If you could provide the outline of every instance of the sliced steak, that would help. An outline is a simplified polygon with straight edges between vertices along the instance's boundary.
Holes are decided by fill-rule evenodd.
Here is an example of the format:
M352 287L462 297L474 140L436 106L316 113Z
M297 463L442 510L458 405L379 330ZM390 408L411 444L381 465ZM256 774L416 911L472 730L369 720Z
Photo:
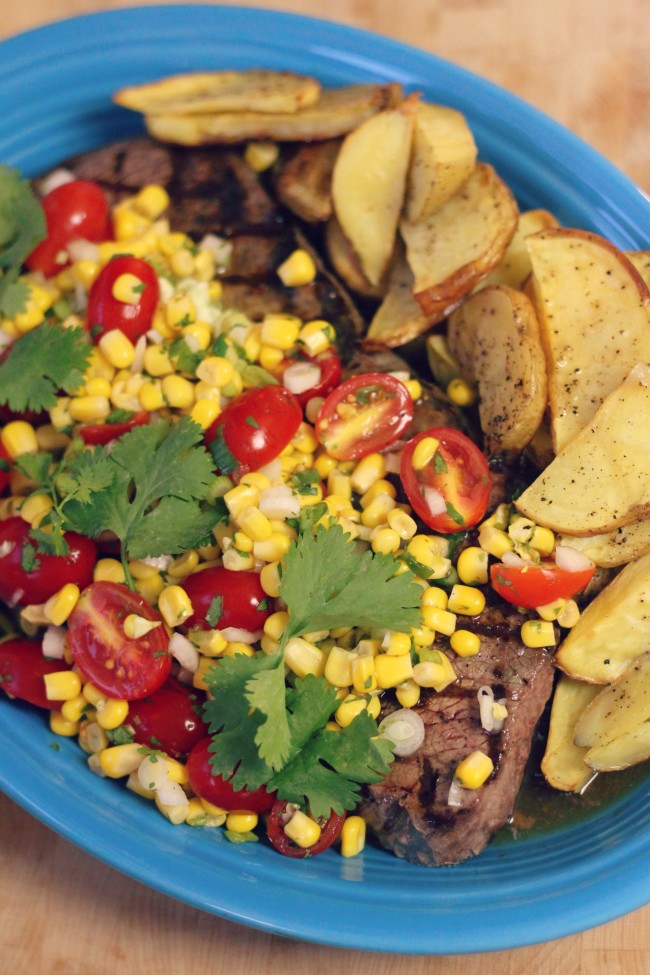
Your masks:
M550 653L525 647L518 636L522 617L496 607L485 610L480 619L463 621L463 626L481 634L481 649L475 657L452 657L458 680L442 692L426 691L416 709L425 724L425 739L419 750L408 758L396 759L391 772L381 783L370 786L360 811L380 843L398 856L428 867L454 864L479 853L511 816L530 750L533 732L553 688L553 665ZM491 755L495 768L491 778L478 790L463 790L461 807L449 806L448 797L457 764L476 749ZM500 733L487 734L481 725L477 693L483 684L492 688L496 699L505 699L508 715Z

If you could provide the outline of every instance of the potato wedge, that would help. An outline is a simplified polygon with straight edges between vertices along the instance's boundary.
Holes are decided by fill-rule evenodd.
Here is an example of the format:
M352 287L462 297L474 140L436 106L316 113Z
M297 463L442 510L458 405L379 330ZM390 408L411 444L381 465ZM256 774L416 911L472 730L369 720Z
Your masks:
M623 565L640 557L650 551L650 519L633 523L606 533L586 537L566 536L558 536L558 543L569 545L582 552L598 566L606 568L613 568Z
M601 691L599 686L575 680L563 675L557 683L554 693L545 751L541 764L541 769L547 782L554 788L565 792L580 793L593 777L593 770L585 763L584 756L587 749L574 744L575 725L578 719L586 708Z
M516 230L518 217L517 205L510 191L491 166L478 163L472 174L457 193L435 213L419 221L401 220L400 230L407 247L407 259L415 277L414 294L424 313L434 322L444 319L464 297L499 264Z
M217 112L252 111L266 113L292 113L317 103L322 87L316 79L284 71L251 69L239 71L188 72L167 77L152 83L123 88L113 96L113 101L122 106L145 114L158 115L190 115Z
M325 141L302 145L286 159L282 160L274 175L275 188L280 201L299 217L309 222L320 222L328 220L333 211L331 184L333 168L340 146L339 140L325 140Z
M345 235L358 255L365 275L373 285L377 285L387 270L394 248L397 226L403 203L407 170L410 158L413 124L413 103L407 102L398 109L384 110L361 124L344 139L335 164L332 181L332 191L335 213Z
M413 275L400 246L391 267L386 294L380 306L373 317L366 336L368 341L391 347L403 345L427 331L431 323L431 319L423 313L420 306L413 296Z
M594 772L603 772L618 771L647 760L650 756L650 721L636 727L629 732L603 744L596 745L586 751L585 756L585 761Z
M501 262L481 284L481 287L496 284L505 284L520 291L531 273L532 267L525 240L530 235L545 230L559 227L558 220L548 211L541 208L522 212L519 217L516 231L507 249Z
M337 218L333 215L327 222L325 232L325 245L326 251L333 268L351 290L365 297L376 298L382 298L386 291L386 282L381 282L377 285L372 285L368 280L363 270L358 256L343 232Z
M625 252L627 258L628 258L644 281L646 285L650 288L650 250L640 250L638 251L629 251Z
M567 674L577 679L599 684L609 683L619 677L632 662L645 653L650 645L650 553L628 564L594 599L583 611L575 626L570 630L556 653L555 662Z
M409 220L416 221L431 215L448 199L454 194L471 174L476 164L477 148L471 131L463 114L443 105L420 102L415 113L413 151L408 176L406 200L406 212Z
M547 400L546 362L539 333L539 327L533 306L523 293L502 284L481 289L466 299L449 317L447 337L450 349L468 378L477 383L479 395L479 415L487 452L492 455L512 451L521 451L531 440L542 422Z
M251 140L300 141L315 141L334 138L344 135L381 110L398 102L401 96L401 86L393 84L381 85L357 85L323 90L316 104L296 112L271 113L265 112L229 112L191 115L145 115L145 123L150 134L162 141L193 146L208 144L235 144Z
M519 511L539 524L568 535L590 535L601 534L650 517L650 440L639 433L639 419L650 415L650 365L638 364L598 409L591 421L555 458L552 462L515 502Z
M599 692L578 718L575 726L574 741L578 747L590 747L606 744L633 731L642 724L650 721L650 653L645 652L630 664L618 678Z
M569 229L555 229L528 236L526 242L532 265L535 300L549 367L549 400L553 438L556 453L563 449L590 420L606 396L619 385L637 362L650 362L650 292L627 257L609 242L593 233Z

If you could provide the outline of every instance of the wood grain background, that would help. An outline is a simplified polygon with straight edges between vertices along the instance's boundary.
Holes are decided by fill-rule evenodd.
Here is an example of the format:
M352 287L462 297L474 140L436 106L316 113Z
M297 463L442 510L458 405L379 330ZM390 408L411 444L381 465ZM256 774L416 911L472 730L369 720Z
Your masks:
M505 952L436 958L355 952L294 942L218 919L176 902L125 877L60 838L4 797L0 797L0 973L8 975L234 975L248 971L282 975L291 970L316 975L429 975L647 975L650 970L650 906L594 930L547 944ZM650 126L647 109L650 99L650 35L647 0L329 0L327 4L298 0L240 4L322 16L375 31L424 48L492 80L535 105L583 137L646 190L650 190ZM65 16L131 5L117 0L0 0L0 38Z

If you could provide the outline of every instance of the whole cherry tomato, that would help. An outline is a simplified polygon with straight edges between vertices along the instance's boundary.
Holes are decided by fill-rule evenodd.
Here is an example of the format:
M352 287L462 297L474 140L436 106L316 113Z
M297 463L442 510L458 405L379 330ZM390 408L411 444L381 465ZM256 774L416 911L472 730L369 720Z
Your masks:
M208 729L201 717L201 706L205 695L192 688L188 688L172 678L168 678L164 685L149 697L130 702L127 722L134 728L134 741L152 748L159 749L176 758L186 755L201 741L207 736Z
M159 298L159 286L156 274L152 266L147 261L128 255L118 255L109 261L100 272L91 287L88 299L86 318L93 340L97 343L106 332L119 329L134 343L150 329L153 317ZM123 275L133 275L139 282L136 293L138 300L134 303L119 300L113 296L113 285Z
M11 479L11 458L1 442L0 443L0 495L9 484Z
M187 770L192 788L196 794L213 804L227 810L240 810L260 813L269 810L274 802L274 795L268 793L263 786L255 790L246 789L236 790L220 775L214 773L210 764L212 739L207 737L193 748L187 759Z
M319 377L308 389L294 394L303 409L311 399L317 397L324 397L334 390L341 380L341 362L339 356L333 351L329 350L313 358L302 351L296 357L284 359L278 368L277 373L284 385L288 387L287 371L302 365L310 366L318 371Z
M328 395L321 407L316 420L315 431L318 439L330 455L340 460L356 460L387 447L394 442L413 420L414 412L412 399L405 384L386 373L369 373L352 377L344 382Z
M11 606L23 606L43 603L68 583L75 583L81 590L91 582L96 558L96 548L93 542L85 536L70 532L63 533L70 552L64 556L41 554L37 552L36 543L29 537L30 527L22 518L14 517L0 522L0 598Z
M259 469L277 457L290 441L300 426L303 416L301 407L295 396L281 386L267 386L248 390L227 405L215 422L206 430L205 441L209 446L217 438L222 438L226 448L227 459L237 465L234 469L235 477L239 477L248 472ZM218 470L224 470L224 465L219 459L219 452L212 448ZM233 466L229 466L228 473L233 472Z
M47 699L45 691L45 685L43 679L45 675L70 669L64 661L50 659L43 656L41 642L17 637L0 643L0 686L8 695L25 701L37 707L49 709L58 709L63 702Z
M91 583L82 593L68 621L68 644L73 658L85 678L106 694L114 698L131 701L150 696L161 687L169 675L171 660L168 647L169 641L161 616L144 598L118 583L101 581ZM139 638L128 638L124 631L124 622L131 613L159 625Z
M57 187L44 196L41 202L45 215L47 227L47 237L37 245L25 262L31 271L41 271L47 278L55 275L70 262L64 252L71 240L82 239L94 242L111 238L111 231L108 206L103 190L95 183L83 180L73 180Z
M188 628L197 627L201 629L223 629L234 627L254 632L261 630L267 617L273 612L272 602L262 589L259 573L252 571L234 571L219 566L208 568L187 577L182 584L192 604L194 614L184 622Z
M531 609L551 603L559 599L568 599L580 592L588 585L595 571L595 565L574 571L559 567L553 562L549 561L536 565L515 566L499 563L493 564L490 569L490 584L501 597L512 604L522 608Z
M416 513L427 526L440 533L451 533L471 527L483 517L487 507L491 486L491 478L486 458L475 444L463 433L451 427L440 427L421 432L409 441L403 449L400 473L401 480L409 501ZM413 465L413 457L418 444L427 438L438 441L438 446L425 466L415 471Z
M85 444L90 446L105 445L120 437L137 426L147 424L151 415L144 410L135 414L127 420L115 423L89 424L81 427L78 432Z
M270 842L277 851L286 856L294 858L312 857L327 850L336 840L339 836L345 820L345 814L339 815L332 812L327 820L321 819L316 820L321 827L321 833L316 843L309 847L303 848L295 844L284 831L284 827L291 817L291 809L287 802L278 800L274 804L269 815L267 827L267 834Z

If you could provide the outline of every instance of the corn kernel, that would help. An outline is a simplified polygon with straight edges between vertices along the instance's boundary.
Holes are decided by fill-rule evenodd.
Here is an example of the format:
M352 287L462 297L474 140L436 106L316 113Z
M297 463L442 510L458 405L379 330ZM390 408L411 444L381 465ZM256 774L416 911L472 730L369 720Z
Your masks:
M278 642L280 640L289 622L289 614L285 611L279 611L270 615L265 621L263 627L263 632Z
M563 628L572 628L577 623L580 616L580 610L577 603L572 599L567 600L565 608L558 617L557 622Z
M118 369L127 369L133 364L135 357L135 348L133 344L130 340L121 330L116 328L104 333L99 340L98 347L107 361L113 366Z
M530 541L530 546L542 555L550 555L554 549L555 543L555 535L551 530L545 527L535 526Z
M34 427L26 421L18 420L8 422L0 433L0 441L12 460L23 454L38 452L38 443Z
M43 675L43 679L45 686L45 693L48 700L53 701L68 701L76 698L81 695L81 680L79 676L75 671L69 670L65 670Z
M141 580L152 578L158 574L158 570L155 565L153 565L143 560L131 560L129 563L129 570L134 579Z
M394 631L388 631L382 643L382 648L386 654L394 656L399 656L410 653L411 647L411 638L410 634Z
M453 586L449 596L447 607L448 611L452 613L469 616L476 616L480 614L485 607L485 597L483 593L479 588L458 584Z
M366 836L366 825L365 821L361 816L353 815L346 818L341 831L341 846L340 851L342 856L347 857L352 857L357 855L364 849Z
M67 620L74 609L79 599L80 593L79 587L75 584L71 583L67 583L56 593L51 596L46 602L44 606L44 613L54 626L61 626Z
M61 714L63 718L73 724L79 722L88 708L88 702L81 692L76 697L65 700L61 707Z
M422 608L427 606L439 609L446 610L448 605L448 595L446 591L440 587L430 586L423 590L420 599L420 604Z
M223 388L233 381L235 374L235 370L231 362L223 356L207 356L199 365L196 370L196 374L198 378L212 386Z
M190 412L190 416L192 420L205 430L217 419L221 412L220 404L212 400L203 398L197 401L192 408Z
M289 549L292 540L286 535L280 532L274 531L269 539L258 542L254 542L253 553L256 559L267 562L279 562L285 556Z
M397 656L385 654L379 654L374 658L375 666L375 675L378 687L382 689L396 687L404 681L413 677L413 666L411 660L410 654L404 654Z
M284 832L295 844L304 849L306 849L314 845L320 837L321 831L319 824L298 809L289 821L284 827Z
M335 645L330 651L325 664L324 675L327 681L334 686L339 687L349 687L352 682L352 664L354 656L351 652Z
M190 381L179 375L167 375L162 380L162 391L166 401L170 407L180 409L189 409L194 405L195 401L194 386Z
M495 527L484 523L479 530L478 542L481 548L489 554L500 560L506 552L514 550L514 542L504 530Z
M168 626L173 628L180 625L193 614L194 610L189 597L183 588L177 585L171 585L163 589L158 599L158 609Z
M79 732L79 723L69 721L65 718L60 710L51 710L49 719L50 729L53 733L63 737L75 737Z
M258 814L253 812L235 811L228 814L226 820L226 829L232 832L242 834L253 831L257 827L259 819Z
M97 708L97 722L100 727L106 730L113 730L121 726L128 716L128 702L112 698L106 698L102 705Z
M446 389L446 393L451 402L459 406L467 406L471 405L475 402L476 396L475 390L467 381L460 377L456 377L449 382Z
M138 399L141 407L148 412L152 412L162 409L165 405L165 400L160 382L145 381L138 391Z
M231 571L245 571L252 570L255 565L255 559L253 554L241 551L232 546L224 552L222 559L223 566Z
M168 326L173 329L178 329L195 321L197 317L195 304L188 294L178 293L169 300L165 308L165 319Z
M46 452L53 452L62 451L66 449L70 443L70 437L65 433L56 429L53 424L45 424L35 429L38 445L40 450Z
M299 637L292 637L288 642L285 649L284 659L285 663L294 674L299 677L305 677L308 673L318 677L323 676L326 660L326 655L320 648Z
M406 541L411 539L417 533L417 524L413 518L401 509L395 507L387 512L386 520L390 528L396 532L401 540Z
M568 601L562 598L558 598L552 602L535 608L540 618L546 621L557 621L564 611Z
M152 220L158 219L168 208L170 204L170 199L166 190L160 184L148 184L141 189L132 201L132 205L136 210Z
M479 651L480 647L480 637L476 634L470 631L459 629L454 632L450 638L450 644L455 653L462 657L468 657L476 655Z
M83 687L82 693L89 704L96 706L104 702L105 696L102 692L91 683L87 682Z
M293 316L280 314L267 314L262 321L260 336L262 348L269 347L278 351L288 351L296 344L300 330L301 320Z
M237 521L244 532L255 542L264 542L269 540L273 534L273 529L270 521L258 508L252 505L247 505L238 512Z
M431 687L439 693L458 678L451 662L445 653L438 651L438 660L428 660L417 663L413 668L413 678L419 686L427 688Z
M244 152L244 158L248 165L256 172L260 173L270 168L277 161L279 154L279 148L277 143L268 141L254 141L248 143Z
M229 657L234 657L237 655L242 655L250 657L254 655L255 652L251 646L242 642L233 641L228 643L222 655Z
M214 629L212 630L192 630L189 635L192 643L196 646L202 655L206 657L214 657L219 656L223 653L227 646L227 642L219 630Z
M206 691L209 689L207 684L205 678L209 671L215 666L214 659L206 656L201 656L198 667L192 678L192 683L194 688Z
M265 594L273 598L277 598L280 593L279 561L271 561L263 567L260 573L260 583Z
M260 366L268 371L272 372L284 360L284 354L282 350L273 347L269 345L265 345L260 348L258 359Z
M395 501L388 494L380 494L375 497L361 513L361 523L372 528L387 524L388 515L395 507ZM400 536L395 532L393 533L397 535L398 541L398 548ZM391 527L389 530L394 531Z
M375 658L370 654L363 654L355 653L351 663L352 685L355 691L361 694L368 693L376 689L377 685L375 674Z
M142 746L137 743L133 742L125 744L110 746L99 752L99 765L104 775L110 778L120 778L128 775L138 769L143 760Z
M259 490L254 485L248 484L240 484L226 493L223 497L229 512L232 518L237 519L239 513L247 507L252 506L257 507L259 504Z
M556 645L556 636L552 622L541 620L528 620L522 624L521 631L521 639L525 646L533 648L547 647Z
M411 463L413 470L417 471L421 471L429 466L440 446L439 440L430 436L424 438L418 442L412 454Z
M494 769L494 765L490 757L477 749L460 762L455 771L455 777L461 786L468 789L478 789L485 783L492 773Z
M140 616L136 614L128 614L124 620L123 625L123 629L125 636L129 639L138 639L144 636L154 629L161 625L161 621L152 621Z
M386 464L384 456L378 453L373 453L368 455L358 462L354 468L351 475L351 481L353 489L360 494L365 494L379 479L383 479L386 473Z
M308 252L299 248L292 252L289 256L278 268L277 273L285 287L298 287L311 283L315 279L317 271L314 260Z
M402 707L411 708L416 706L420 697L420 687L413 679L409 679L397 686L395 693L398 701Z
M462 582L468 585L480 585L488 583L488 562L487 553L482 549L476 546L470 546L462 551L458 557L456 566L459 577Z
M141 296L144 286L144 282L134 274L128 273L123 273L117 277L112 286L112 297L117 301L124 304L137 305L141 300Z
M111 404L109 400L106 396L79 396L71 399L68 408L70 416L74 421L85 423L92 423L105 420L111 411Z
M456 628L457 619L455 614L447 610L443 610L433 606L426 606L422 608L422 618L425 626L446 636L450 636Z
M33 527L37 527L53 508L53 500L47 495L34 494L26 498L22 503L20 509L20 517Z

